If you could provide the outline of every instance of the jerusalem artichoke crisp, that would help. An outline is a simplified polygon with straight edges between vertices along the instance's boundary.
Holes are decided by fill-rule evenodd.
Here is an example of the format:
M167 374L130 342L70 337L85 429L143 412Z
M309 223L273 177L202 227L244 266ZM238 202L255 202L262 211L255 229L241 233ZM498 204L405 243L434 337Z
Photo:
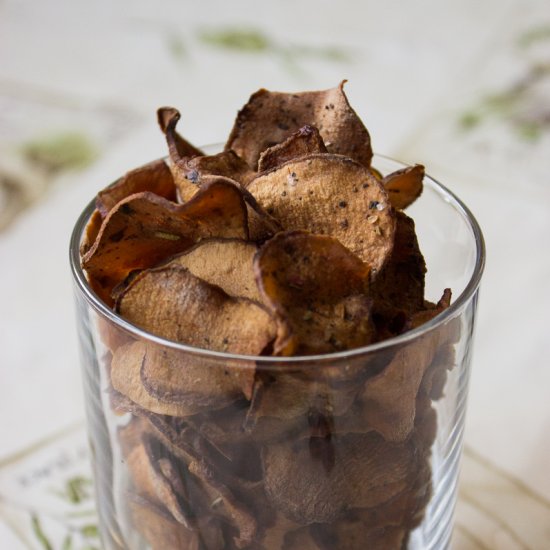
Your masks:
M258 90L242 108L222 152L208 156L175 131L181 114L171 106L158 109L158 121L167 143L168 156L136 168L100 192L81 247L81 261L91 287L102 301L131 324L166 340L230 355L202 354L143 338L102 333L109 357L108 376L112 408L129 419L115 433L128 473L125 520L155 549L400 549L406 547L410 532L420 523L431 494L430 449L435 437L436 418L432 403L441 397L447 370L452 367L456 330L438 329L380 355L341 355L317 367L291 358L349 351L395 337L430 320L450 305L450 289L445 289L437 305L424 300L426 266L416 237L414 221L403 211L421 195L424 169L420 164L385 175L375 170L369 133L348 102L342 84L330 90L289 94ZM288 356L288 365L268 359Z

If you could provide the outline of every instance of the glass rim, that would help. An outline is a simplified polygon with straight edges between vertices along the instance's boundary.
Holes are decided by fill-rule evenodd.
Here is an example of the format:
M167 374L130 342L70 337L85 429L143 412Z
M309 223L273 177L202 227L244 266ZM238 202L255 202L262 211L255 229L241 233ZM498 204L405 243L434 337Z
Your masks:
M111 309L98 297L89 284L80 262L80 245L87 224L95 208L95 198L91 200L77 219L70 239L69 256L72 274L78 288L95 311L128 333L140 339L178 351L209 358L231 361L241 361L271 364L315 363L337 361L354 358L382 351L408 343L430 332L456 316L470 300L479 287L485 265L486 255L484 238L478 222L468 207L450 190L427 173L423 181L442 198L453 206L466 222L474 237L476 248L475 264L470 279L458 297L451 303L449 307L425 323L400 335L365 346L327 354L300 356L259 356L235 354L199 348L163 338L140 328L121 317ZM403 169L409 165L385 155L375 154L373 160L380 159L394 163Z

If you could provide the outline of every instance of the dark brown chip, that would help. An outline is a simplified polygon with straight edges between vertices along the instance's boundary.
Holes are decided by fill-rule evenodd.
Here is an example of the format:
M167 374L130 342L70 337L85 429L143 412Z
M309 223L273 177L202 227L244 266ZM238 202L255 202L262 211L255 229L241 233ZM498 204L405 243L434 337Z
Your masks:
M250 169L246 162L242 159L233 151L229 150L213 155L200 156L194 157L178 165L178 166L184 173L187 180L194 185L195 192L201 186L203 179L212 176L221 176L229 178L237 182L245 187L256 175L256 172ZM182 199L190 198L187 194L194 189L187 186L179 192Z
M147 191L165 198L172 201L176 200L176 189L172 175L166 163L163 159L159 159L133 170L129 172L110 186L98 193L96 200L96 206L103 219L121 200L131 195Z
M330 237L297 231L279 233L261 248L255 260L256 277L264 300L285 322L280 329L274 353L303 355L338 351L368 344L373 339L373 331L370 319L370 301L365 295L368 285L369 267L336 240Z
M173 405L186 414L178 414L184 416L207 410L215 410L221 408L245 395L251 396L254 374L254 367L241 365L235 361L220 362L190 355L186 356L180 352L150 346L142 363L140 374L142 386L151 397L159 401L159 405L169 411L169 405Z
M316 154L289 162L257 177L247 188L255 197L263 208L277 219L285 230L305 230L318 234L334 237L372 268L373 275L381 269L392 249L395 229L395 216L384 189L367 168L354 161L338 155Z
M404 330L406 321L410 316L424 308L424 296L426 265L416 237L414 221L401 211L396 211L396 221L395 238L393 248L385 266L373 282L371 292L374 299L374 315L380 339L384 339L398 334Z
M205 155L202 151L194 146L178 134L175 129L178 122L181 116L177 109L170 107L162 107L157 110L157 120L162 131L166 137L170 156L174 161L192 157Z
M143 384L141 377L141 370L147 354L147 345L141 341L119 347L114 355L111 364L111 382L114 389L127 398L147 411L161 415L178 416L185 416L197 413L197 406L193 404L189 405L184 402L163 402L149 393Z
M432 359L430 346L425 338L419 338L398 351L389 365L379 374L367 380L361 397L359 406L364 412L364 417L368 419L370 427L382 435L386 441L400 442L406 440L414 427L416 398L422 378Z
M256 536L259 527L252 510L249 510L245 504L237 499L230 489L220 481L216 473L205 460L192 461L189 466L189 471L202 481L204 489L210 494L211 504L217 513L228 518L238 530L238 534L234 538L234 542L238 548L245 548L253 542Z
M258 163L258 171L261 172L273 169L286 162L299 157L316 153L327 153L327 149L319 133L318 129L313 126L306 125L282 142L270 147L261 153Z
M169 265L178 265L187 269L195 276L210 284L217 285L228 294L235 297L244 297L258 302L262 301L255 279L253 261L258 248L254 243L232 239L210 239L201 241L191 249L171 261Z
M186 250L201 238L215 237L247 239L248 235L246 206L240 190L234 185L225 181L211 181L190 201L181 206L148 192L131 195L117 204L105 219L93 245L83 257L82 264L94 289L107 304L112 304L111 292L115 286L123 282L131 272L151 267L170 256Z
M79 254L80 252L80 257L83 257L93 245L101 228L102 222L102 218L100 212L95 209L87 224L80 247Z
M327 471L322 462L313 458L308 443L286 441L264 447L263 457L266 493L273 506L291 520L304 524L331 522L340 518L351 508L374 507L386 502L406 488L411 471L415 463L415 450L413 444L396 445L387 443L377 434L356 435L350 434L339 438L336 444L335 460L332 468Z
M160 506L164 506L176 521L191 530L194 526L194 520L185 491L184 482L181 478L182 472L177 472L172 468L169 472L176 477L170 478L163 473L161 466L161 460L169 464L175 459L167 450L162 448L162 444L148 434L144 434L141 439L140 444L133 449L125 459L136 491L140 496Z
M117 302L117 311L126 319L139 327L163 338L199 348L236 354L251 355L259 355L275 337L276 325L272 317L264 308L248 299L231 297L218 287L209 284L194 276L185 268L173 265L145 271L138 275L120 296Z
M388 194L389 199L393 207L397 209L404 209L411 205L421 194L423 189L423 180L425 172L424 166L418 164L405 168L392 173L384 177L383 184Z
M308 379L296 374L274 373L273 380L259 388L255 389L245 423L245 429L255 437L256 433L262 433L270 419L289 421L300 417L303 422L302 428L309 434L319 435L316 431L317 420L345 414L351 407L359 389L356 385L335 389L322 379L322 373L317 373L318 380ZM289 422L289 428L293 425Z
M234 126L225 147L226 150L232 149L247 162L251 168L256 169L261 153L269 147L282 142L305 125L316 126L329 152L347 156L368 167L372 157L370 138L367 130L355 112L350 106L343 90L344 80L338 87L321 91L294 93L272 92L262 89L253 94L246 105L239 112Z

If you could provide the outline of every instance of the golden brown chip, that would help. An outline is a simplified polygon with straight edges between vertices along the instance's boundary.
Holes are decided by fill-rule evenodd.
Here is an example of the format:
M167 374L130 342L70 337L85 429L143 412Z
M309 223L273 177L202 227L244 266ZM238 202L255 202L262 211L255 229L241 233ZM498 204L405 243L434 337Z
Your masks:
M383 184L388 194L389 199L393 207L397 209L405 209L417 199L421 195L423 188L423 180L425 171L423 165L417 164L412 166L396 171L384 177Z
M168 548L185 548L191 550L200 550L202 545L199 537L197 531L190 530L174 520L165 509L137 495L128 494L128 503L134 526L145 538L150 545L152 550L165 550Z
M280 223L263 209L252 194L244 188L242 188L242 193L247 206L248 224L249 240L256 243L261 244L282 230Z
M297 93L288 93L272 92L262 89L253 94L246 105L239 112L233 128L225 147L226 150L232 149L249 164L251 168L256 169L260 155L265 149L281 142L305 125L309 125L317 127L329 152L345 155L368 167L372 157L370 138L367 130L355 112L350 106L343 90L344 81L338 86L329 90Z
M236 354L251 355L260 355L275 337L276 325L272 317L264 308L248 299L231 297L218 287L209 284L194 276L185 268L173 265L145 271L136 277L118 299L116 309L125 319L145 330L169 340L179 342L199 348Z
M283 163L296 158L310 154L319 153L327 153L327 149L321 137L317 128L313 126L306 125L282 142L268 148L261 153L258 163L258 171L261 172L275 168Z
M211 284L217 285L228 294L235 297L244 297L259 302L263 302L255 280L253 260L258 248L254 243L233 239L208 239L200 242L192 248L172 260L169 265L178 265L187 269L195 276Z
M162 132L165 134L169 150L170 157L175 161L185 158L204 155L202 151L194 146L177 133L175 129L178 122L181 116L177 109L170 107L162 107L157 110L157 120Z
M141 379L141 369L147 355L147 345L141 341L119 347L114 355L111 364L111 382L114 389L147 411L158 414L173 416L185 416L196 413L197 408L194 404L190 407L184 402L173 403L175 402L166 403L162 402L147 391Z
M102 222L102 216L98 210L94 210L87 224L80 247L80 257L83 257L93 245L101 228Z
M250 169L246 162L242 159L233 151L229 150L214 155L200 156L194 157L186 161L180 166L185 173L186 178L190 183L194 185L195 190L200 187L203 178L210 176L220 176L227 177L246 187L247 184L256 176L256 172ZM186 189L192 189L187 187L179 193L182 199L188 199Z
M305 230L334 237L371 267L374 276L381 268L392 250L395 228L395 216L384 189L366 168L354 161L338 155L316 154L289 162L254 179L247 188L265 210L281 223L285 230Z
M211 181L190 201L183 205L178 205L148 192L132 195L120 201L105 219L94 244L83 257L82 265L95 289L107 304L112 304L111 291L133 271L154 266L164 259L187 249L201 238L216 237L246 239L248 235L246 207L240 190L234 185L225 181Z
M312 458L308 442L295 442L289 441L265 446L262 457L264 465L266 494L274 506L290 519L302 524L331 522L339 518L350 508L373 507L386 502L406 488L410 473L415 464L415 450L412 442L398 446L386 442L377 434L350 434L338 438L334 464L331 470L327 471L321 462Z
M148 434L144 434L139 444L127 456L126 461L136 492L142 497L160 506L164 506L176 521L191 530L194 522L187 503L183 499L184 495L179 495L175 486L179 487L183 485L178 477L170 479L163 474L158 460L168 460L169 453L160 443ZM160 457L157 456L160 449ZM170 457L173 461L175 457Z
M96 207L104 219L112 208L113 209L121 200L131 195L147 191L165 198L172 201L176 200L176 189L172 175L166 163L163 159L159 159L133 170L129 172L110 186L98 193L96 200Z
M388 441L404 441L413 429L416 413L416 402L421 382L439 350L447 346L450 338L449 324L445 324L431 330L402 347L391 362L382 372L366 381L361 400L365 412L369 418L369 424ZM413 314L410 327L415 328L426 322L450 305L450 291L446 288L441 299L435 307Z
M331 352L365 345L372 340L373 332L370 320L370 302L365 293L368 285L369 267L336 240L328 236L316 235L301 231L279 233L261 248L255 260L255 266L258 285L266 303L287 323L291 333L280 330L274 353L310 354Z

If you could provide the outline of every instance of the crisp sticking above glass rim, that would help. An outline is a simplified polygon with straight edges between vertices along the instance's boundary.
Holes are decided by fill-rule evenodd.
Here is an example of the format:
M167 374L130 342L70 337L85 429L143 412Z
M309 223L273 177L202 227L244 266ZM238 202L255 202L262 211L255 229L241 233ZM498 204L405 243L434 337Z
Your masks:
M424 300L425 263L416 238L413 220L403 211L421 195L424 167L419 164L384 175L371 166L372 150L369 133L347 100L342 83L334 88L316 92L284 93L259 90L239 112L223 152L208 156L176 132L181 113L173 107L161 107L156 115L167 144L168 156L132 170L97 194L95 214L89 223L81 250L81 263L89 283L103 302L137 327L175 342L217 352L238 351L260 356L302 356L328 354L355 349L396 337L441 312L441 308ZM190 287L185 299L198 311L222 312L222 302L247 299L270 319L272 339L265 342L265 332L258 326L256 346L230 348L217 336L198 343L191 332L162 329L150 321L154 308L167 312L181 293L182 269ZM155 303L142 300L145 307L129 310L122 305L128 297L153 292L147 281L154 281ZM234 320L233 334L243 327L242 340L254 338L245 317ZM213 293L202 292L192 282L198 279L202 289L214 285L226 300L213 300ZM161 269L172 277L155 277Z

